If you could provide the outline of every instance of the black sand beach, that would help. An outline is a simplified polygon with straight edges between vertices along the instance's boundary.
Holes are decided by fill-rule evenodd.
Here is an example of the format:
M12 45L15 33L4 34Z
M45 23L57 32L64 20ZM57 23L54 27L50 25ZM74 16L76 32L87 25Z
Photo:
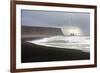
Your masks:
M21 28L21 61L22 63L33 62L40 62L55 61L62 61L67 60L65 61L70 60L83 60L90 59L90 54L85 52L83 52L79 50L66 49L62 48L49 47L37 45L32 43L30 43L25 41L29 41L43 38L47 37L60 35L64 36L64 35L61 30L60 28L56 28L44 27L33 27L25 26L21 26L22 30Z
M83 60L90 59L90 54L88 53L77 50L67 49L62 48L48 47L37 45L32 43L24 42L26 41L22 42L21 51L21 61L22 63L35 62L40 62L55 61L61 61L76 60Z

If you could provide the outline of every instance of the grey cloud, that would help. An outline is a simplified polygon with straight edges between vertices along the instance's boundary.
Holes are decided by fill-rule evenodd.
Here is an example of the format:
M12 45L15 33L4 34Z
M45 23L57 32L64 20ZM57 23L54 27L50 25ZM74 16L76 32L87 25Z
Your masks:
M88 13L83 13L69 12L59 12L61 11L57 12L51 11L53 12L49 11L41 11L27 10L22 10L21 14L22 12L22 25L25 26L32 26L47 27L54 27L58 28L70 26L77 26L81 28L86 35L89 34L90 34L90 14Z

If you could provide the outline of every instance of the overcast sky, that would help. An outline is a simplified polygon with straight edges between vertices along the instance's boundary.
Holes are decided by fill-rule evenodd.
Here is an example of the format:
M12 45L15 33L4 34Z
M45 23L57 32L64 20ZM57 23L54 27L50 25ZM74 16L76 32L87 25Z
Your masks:
M22 10L21 13L22 18L21 19L22 25L27 26L32 26L47 27L54 27L59 28L63 27L72 26L79 27L83 32L84 33L87 35L91 34L90 33L90 14L85 12L85 13L80 12L82 13L80 13L76 12L78 13L74 12L62 12L58 11L60 12L48 11L41 11L27 10Z

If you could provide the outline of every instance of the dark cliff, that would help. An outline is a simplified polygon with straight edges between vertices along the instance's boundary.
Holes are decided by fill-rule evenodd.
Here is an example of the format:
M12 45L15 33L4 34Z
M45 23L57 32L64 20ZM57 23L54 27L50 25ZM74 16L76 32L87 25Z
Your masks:
M46 27L35 27L25 26L21 26L21 35L23 38L28 37L46 37L59 35L63 35L63 34L60 28L56 28Z

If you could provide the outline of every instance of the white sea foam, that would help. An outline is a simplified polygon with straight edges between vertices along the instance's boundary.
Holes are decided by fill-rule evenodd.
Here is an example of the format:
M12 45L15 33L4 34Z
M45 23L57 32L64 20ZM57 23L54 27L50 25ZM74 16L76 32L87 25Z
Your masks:
M37 40L28 41L28 42L33 43L39 45L51 47L63 48L68 49L73 49L80 50L84 52L90 52L90 37L88 36L51 36L53 37L45 38Z

